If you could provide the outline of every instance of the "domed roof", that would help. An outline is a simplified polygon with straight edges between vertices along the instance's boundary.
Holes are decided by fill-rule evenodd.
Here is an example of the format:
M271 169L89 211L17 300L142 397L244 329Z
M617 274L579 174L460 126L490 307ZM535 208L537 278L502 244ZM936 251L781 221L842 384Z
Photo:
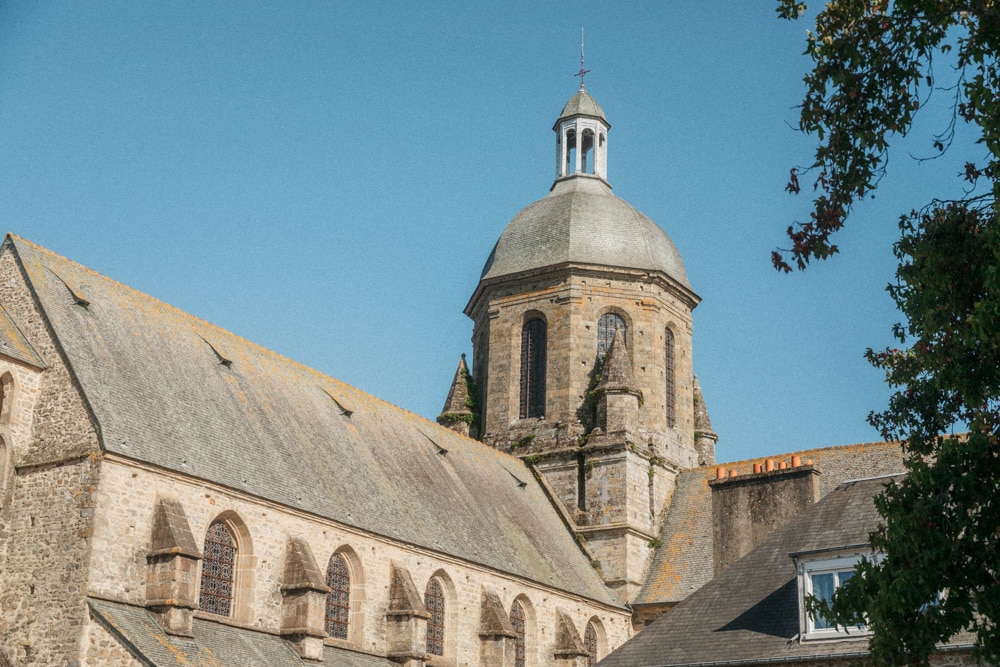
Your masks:
M663 272L685 287L691 290L681 258L674 244L664 231L650 219L611 192L611 186L601 179L585 176L576 176L558 181L546 197L526 207L512 219L501 235L484 267L481 280L489 279L567 262L590 264Z
M556 122L556 125L564 119L573 116L581 115L595 117L600 119L608 123L602 108L584 89L580 89L575 95L569 99Z

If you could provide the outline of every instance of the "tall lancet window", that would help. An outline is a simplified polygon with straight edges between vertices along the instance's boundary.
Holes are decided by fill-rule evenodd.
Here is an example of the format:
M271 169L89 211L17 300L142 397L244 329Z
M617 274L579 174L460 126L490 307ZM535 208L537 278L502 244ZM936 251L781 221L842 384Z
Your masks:
M543 417L545 408L546 324L542 318L534 318L527 321L522 327L521 346L520 405L520 418Z
M585 631L584 642L588 656L587 667L594 667L597 663L598 644L597 635L593 622L589 622Z
M666 421L668 427L674 427L676 423L676 400L675 377L675 351L674 336L671 329L667 328L665 331L665 375Z
M626 339L627 329L624 319L615 313L606 313L600 317L598 324L598 356L605 355L608 351L614 338L615 330L620 330L624 341Z
M339 553L332 555L327 569L326 584L331 589L327 596L325 611L325 628L328 636L340 639L347 639L350 610L350 575L347 563L343 556Z
M210 526L206 534L200 586L199 606L200 610L224 616L231 616L234 590L235 571L237 556L237 544L227 525L221 521L215 521Z
M525 667L526 651L526 620L524 611L520 603L515 600L512 604L510 614L510 621L515 633L515 648L514 667Z
M443 590L437 579L433 577L428 582L425 592L425 606L431 617L427 620L426 641L426 651L429 655L444 656L445 610L445 602Z

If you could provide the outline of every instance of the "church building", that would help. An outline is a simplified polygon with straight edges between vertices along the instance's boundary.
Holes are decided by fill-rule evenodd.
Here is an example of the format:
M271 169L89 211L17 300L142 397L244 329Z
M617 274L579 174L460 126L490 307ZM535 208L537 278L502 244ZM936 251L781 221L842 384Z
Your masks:
M582 84L555 120L555 177L549 193L517 214L502 233L464 310L473 322L471 370L463 355L436 425L10 234L0 250L0 665L148 666L592 667L635 636L648 636L673 610L849 479L895 473L903 469L898 444L878 443L791 453L775 460L715 464L717 440L694 370L692 312L699 302L674 243L661 227L614 194L608 179L611 123Z

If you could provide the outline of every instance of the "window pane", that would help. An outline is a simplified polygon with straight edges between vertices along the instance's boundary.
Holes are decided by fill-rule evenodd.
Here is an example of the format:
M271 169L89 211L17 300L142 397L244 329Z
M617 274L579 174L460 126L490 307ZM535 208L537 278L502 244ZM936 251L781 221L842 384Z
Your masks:
M821 600L828 602L832 600L833 593L835 589L835 573L812 574L812 588L813 596ZM813 620L815 629L826 629L834 627L830 622L815 614Z
M525 323L522 329L520 393L520 418L530 418L544 416L545 392L546 338L546 322L538 317Z
M223 522L217 521L211 524L206 534L200 586L199 609L228 617L231 613L234 570L237 553L235 541L227 526Z

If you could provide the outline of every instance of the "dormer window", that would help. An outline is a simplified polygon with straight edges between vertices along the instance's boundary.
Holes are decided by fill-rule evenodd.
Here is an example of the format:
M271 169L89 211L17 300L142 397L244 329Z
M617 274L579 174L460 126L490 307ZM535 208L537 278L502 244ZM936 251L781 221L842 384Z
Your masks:
M868 545L857 545L840 549L791 554L796 563L801 638L805 640L836 638L862 638L867 636L868 630L864 625L847 628L835 625L823 617L810 613L806 607L806 601L811 597L831 603L835 591L855 575L854 568L863 556L871 556Z

